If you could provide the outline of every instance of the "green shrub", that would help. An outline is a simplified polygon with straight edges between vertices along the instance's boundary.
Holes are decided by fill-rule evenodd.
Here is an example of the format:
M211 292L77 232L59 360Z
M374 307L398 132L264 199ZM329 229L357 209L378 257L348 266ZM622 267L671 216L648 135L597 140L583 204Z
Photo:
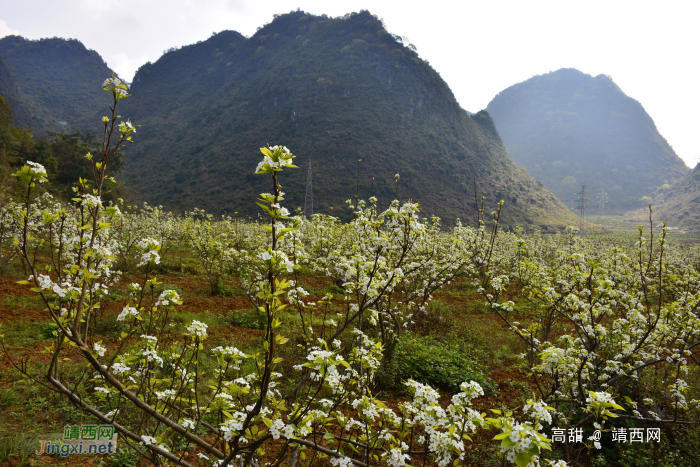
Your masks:
M398 376L402 380L413 379L422 383L456 392L460 390L459 386L462 382L475 381L479 383L487 394L494 394L495 386L482 372L477 363L459 348L442 343L429 336L423 337L414 337L406 334L399 341L395 350L394 358Z
M217 277L211 284L211 288L210 292L212 296L229 297L235 297L243 295L242 291L234 287L225 284L221 277Z
M39 331L39 337L44 340L50 340L54 338L54 333L59 329L54 323L50 322L48 323L43 323Z
M255 311L246 311L233 313L232 321L235 326L253 329L262 330L266 329L267 323L267 314Z
M323 294L329 293L337 296L341 296L345 295L345 290L337 285L336 284L332 284L328 286L326 286L323 290Z

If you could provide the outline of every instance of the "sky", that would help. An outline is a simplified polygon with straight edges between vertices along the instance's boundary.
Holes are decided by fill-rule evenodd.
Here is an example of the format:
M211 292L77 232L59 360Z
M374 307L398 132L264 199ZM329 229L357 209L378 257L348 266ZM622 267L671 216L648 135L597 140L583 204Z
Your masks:
M659 130L687 165L694 167L700 159L700 29L697 24L700 2L668 0L664 2L607 0L566 1L436 0L418 2L406 0L108 0L0 0L0 35L17 34L30 39L49 37L75 38L101 55L112 69L129 82L141 64L155 61L168 49L207 39L213 33L228 29L250 36L261 26L271 21L274 15L298 9L317 15L338 16L365 9L383 19L389 32L406 37L448 84L462 107L472 112L483 109L499 91L533 76L564 68L575 68L592 75L607 74L629 96L639 101L654 120Z

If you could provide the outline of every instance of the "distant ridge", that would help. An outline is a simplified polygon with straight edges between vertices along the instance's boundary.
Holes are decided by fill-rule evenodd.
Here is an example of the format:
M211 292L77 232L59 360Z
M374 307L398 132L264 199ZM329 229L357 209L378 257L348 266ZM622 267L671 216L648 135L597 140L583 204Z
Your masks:
M20 96L15 76L12 73L10 69L1 56L0 57L0 93L6 100L10 106L17 120L17 114L21 115L22 111L20 104Z
M119 113L140 125L134 143L124 150L125 166L120 179L125 179L144 201L181 212L197 206L215 214L238 212L239 216L256 216L259 210L254 203L258 193L270 190L269 181L253 173L261 156L258 147L283 143L299 156L295 161L303 169L286 171L281 181L287 194L285 204L293 209L303 205L307 164L313 159L314 212L351 217L344 201L354 199L358 158L360 162L360 198L378 197L380 207L386 207L396 194L395 174L399 173L399 199L419 202L423 216L439 215L451 226L457 217L475 224L474 178L480 190L487 190L487 217L501 198L505 200L503 226L545 229L574 222L573 215L555 196L509 159L489 114L483 110L471 116L459 106L447 84L413 49L386 31L376 17L365 11L334 18L297 12L277 16L248 39L235 31L224 31L198 43L167 52L157 62L144 65L136 72L130 92L134 97L125 101ZM79 90L67 86L60 91L61 97L86 92L72 128L99 128L99 114L107 107L91 94L104 95L99 86L110 71L94 53L68 41L26 41L16 38L4 42L0 50L13 50L9 61L21 95L28 97L34 128L45 128L52 123L49 116L66 114L59 98L54 104L43 98L48 73L30 79L29 69L51 70L55 66L68 76L52 53L64 53L91 67L73 67L81 76L72 81L82 83Z
M233 31L224 31L203 42L166 53L156 63L143 65L134 78L129 112L142 127L138 143L127 154L126 177L134 186L149 186L148 201L183 210L199 206L214 212L256 214L255 193L270 188L253 172L260 155L257 148L266 143L283 144L300 156L297 160L301 167L314 160L314 211L350 216L344 201L355 197L357 159L361 159L360 198L368 198L372 190L385 207L395 194L395 174L400 173L399 190L401 199L419 201L424 216L436 215L447 219L475 217L473 181L489 192L489 210L499 199L506 198L505 218L509 223L529 226L560 225L571 221L571 213L550 193L508 159L490 116L482 111L471 117L460 108L447 84L414 50L386 32L378 18L367 12L353 13L339 19L296 12L277 16L248 39ZM290 206L303 206L306 171L285 172L284 182Z
M639 102L625 95L609 77L604 75L593 77L574 69L562 69L557 71L534 77L500 92L488 105L487 110L494 117L496 125L510 156L517 164L521 165L566 203L573 200L581 184L586 184L594 205L596 196L604 189L608 196L606 212L621 212L643 206L646 202L643 197L651 195L658 187L684 176L689 170L657 130L653 121Z
M36 40L28 40L18 36L6 36L0 40L0 56L5 65L0 64L0 94L7 96L12 106L16 123L30 128L37 137L49 131L71 133L79 130L83 131L100 129L95 123L105 112L109 99L99 85L113 73L98 53L87 49L80 41L55 38Z

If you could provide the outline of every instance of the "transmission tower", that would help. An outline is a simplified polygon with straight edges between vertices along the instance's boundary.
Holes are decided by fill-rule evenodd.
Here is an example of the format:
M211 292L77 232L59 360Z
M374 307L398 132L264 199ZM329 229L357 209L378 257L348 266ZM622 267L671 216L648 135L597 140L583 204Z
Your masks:
M308 174L307 179L306 192L304 208L304 217L313 215L313 195L312 180L311 163L309 162Z
M603 187L601 191L596 200L598 202L599 212L601 216L605 216L605 207L606 203L608 200L608 196Z
M586 198L587 194L586 185L582 185L581 191L577 193L579 195L578 202L578 226L580 235L586 235L586 211L588 207L587 204L589 200Z

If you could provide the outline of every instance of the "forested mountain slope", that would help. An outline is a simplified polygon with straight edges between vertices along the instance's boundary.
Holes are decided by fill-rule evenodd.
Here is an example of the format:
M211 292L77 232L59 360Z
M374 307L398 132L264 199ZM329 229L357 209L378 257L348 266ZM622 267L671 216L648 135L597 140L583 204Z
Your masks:
M222 32L205 41L166 53L156 63L143 66L135 75L125 113L142 125L126 156L125 176L134 186L143 187L143 199L179 210L203 207L213 212L256 214L255 198L258 191L271 189L253 172L261 156L257 148L265 144L284 144L300 157L295 160L302 170L286 171L282 181L291 207L303 206L308 164L312 163L315 211L349 215L344 202L355 196L358 158L360 162L360 198L369 198L372 191L384 206L395 196L395 173L400 173L399 198L420 202L424 214L449 218L474 216L473 180L489 192L489 207L505 197L507 222L533 225L571 222L571 214L552 194L509 160L489 115L483 111L471 117L458 104L446 83L412 48L397 41L372 14L364 12L340 18L319 17L295 12L278 16L249 39L232 30Z
M45 135L49 131L68 133L79 131L99 131L99 118L105 114L109 98L100 86L104 79L112 75L112 71L97 52L87 49L80 41L55 38L36 40L28 40L18 36L8 36L0 39L0 58L0 94L10 102L15 116L15 123L28 127L37 136Z
M15 76L11 73L10 69L1 56L0 57L0 94L10 106L16 114L19 109L19 93Z
M493 116L499 133L513 161L527 168L532 175L565 202L573 201L582 184L586 184L593 207L597 208L596 199L604 189L609 200L605 209L609 212L620 212L642 206L645 202L642 198L652 194L658 187L688 174L688 168L657 130L653 121L639 102L625 95L611 79L604 75L593 77L574 69L563 69L535 77L500 92L489 104L487 110Z
M367 12L353 13L339 19L294 12L277 16L249 39L232 30L214 34L208 40L166 52L157 62L144 65L135 75L130 91L132 97L120 103L119 113L139 125L133 144L124 149L124 169L119 178L126 181L139 199L181 212L200 206L210 212L256 216L259 210L255 203L258 192L271 190L254 171L261 156L259 146L283 144L295 152L300 170L286 171L281 181L287 194L286 207L303 207L308 165L312 164L314 211L350 217L345 201L356 196L358 158L360 162L359 197L367 200L374 193L383 208L396 196L395 174L400 173L399 198L419 202L424 216L438 215L451 223L458 217L475 221L474 184L487 191L487 217L499 199L505 199L504 224L537 227L573 223L573 215L555 196L509 159L490 116L484 111L470 116L456 101L448 86L414 49L386 31L379 19ZM21 121L36 131L56 129L68 132L79 129L99 132L108 96L100 89L101 82L112 73L96 54L75 41L57 40L28 41L15 36L0 40L0 53L8 64L27 115ZM67 121L67 128L55 128L58 120Z

